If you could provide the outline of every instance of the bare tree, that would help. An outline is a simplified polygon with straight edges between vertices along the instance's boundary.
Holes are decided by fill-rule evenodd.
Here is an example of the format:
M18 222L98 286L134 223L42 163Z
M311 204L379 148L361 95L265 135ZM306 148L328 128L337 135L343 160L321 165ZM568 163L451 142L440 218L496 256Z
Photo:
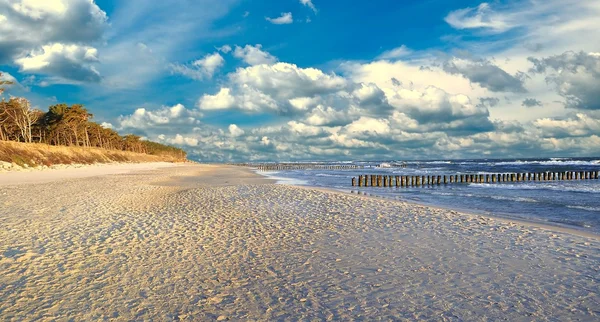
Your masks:
M18 139L28 143L32 143L32 127L41 115L40 111L32 109L30 103L27 99L14 97L2 105L2 109L0 111L0 120L4 123L11 125L19 131L18 135Z

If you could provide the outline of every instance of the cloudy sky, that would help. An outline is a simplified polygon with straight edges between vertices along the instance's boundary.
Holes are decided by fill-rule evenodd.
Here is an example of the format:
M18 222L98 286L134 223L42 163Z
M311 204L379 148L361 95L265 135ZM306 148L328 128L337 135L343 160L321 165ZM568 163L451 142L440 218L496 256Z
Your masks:
M328 0L181 0L159 1L135 0L0 0L0 71L14 83L4 95L25 96L42 110L55 103L83 103L95 116L95 120L124 134L131 132L152 140L186 148L191 158L204 161L427 159L561 156L600 156L600 0L449 1L445 0L376 0L366 1Z

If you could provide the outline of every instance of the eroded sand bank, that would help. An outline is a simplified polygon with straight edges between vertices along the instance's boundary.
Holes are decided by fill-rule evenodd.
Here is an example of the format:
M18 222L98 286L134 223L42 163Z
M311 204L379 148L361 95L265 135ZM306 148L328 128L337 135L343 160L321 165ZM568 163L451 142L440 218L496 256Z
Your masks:
M58 319L178 320L397 320L406 319L453 320L592 320L600 318L600 244L597 239L395 201L278 185L240 168L208 166L182 166L122 174L0 187L0 320Z

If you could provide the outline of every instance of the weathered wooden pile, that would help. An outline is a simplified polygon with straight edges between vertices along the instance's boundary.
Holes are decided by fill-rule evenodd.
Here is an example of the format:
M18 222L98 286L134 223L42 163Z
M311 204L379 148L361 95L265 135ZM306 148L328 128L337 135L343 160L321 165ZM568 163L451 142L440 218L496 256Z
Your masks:
M512 182L535 181L581 180L598 179L600 171L566 171L562 172L546 172L524 173L474 174L437 175L407 176L377 175L361 175L358 178L352 177L352 186L367 187L411 187L435 185L448 184L473 183L495 183Z

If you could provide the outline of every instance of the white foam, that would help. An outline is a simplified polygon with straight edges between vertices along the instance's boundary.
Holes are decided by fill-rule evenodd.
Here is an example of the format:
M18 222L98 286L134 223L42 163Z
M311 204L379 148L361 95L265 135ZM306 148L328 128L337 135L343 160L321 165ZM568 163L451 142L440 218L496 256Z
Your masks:
M579 209L589 211L596 212L600 212L600 207L595 207L577 206L567 206L568 208Z
M274 174L278 174L281 172L277 171L263 172L255 170L255 173L259 174L273 180L276 180L276 184L298 185L308 185L308 182L304 180L292 178L289 178L277 176Z

